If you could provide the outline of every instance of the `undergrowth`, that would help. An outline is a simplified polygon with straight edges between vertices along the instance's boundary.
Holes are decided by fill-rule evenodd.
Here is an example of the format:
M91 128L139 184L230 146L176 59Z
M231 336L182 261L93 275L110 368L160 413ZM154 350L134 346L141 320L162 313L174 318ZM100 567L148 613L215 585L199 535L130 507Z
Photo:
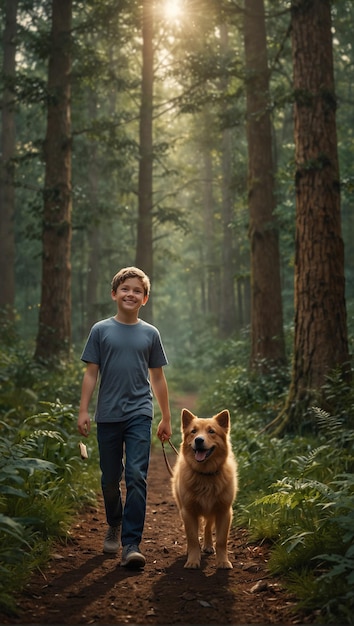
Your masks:
M89 451L90 455L89 461L83 461L79 454L77 427L77 410L70 400L78 402L82 371L69 364L56 370L35 364L31 359L29 351L19 342L7 347L5 342L5 350L0 350L0 379L1 383L0 402L0 608L3 613L17 613L14 592L22 590L34 568L40 567L47 562L53 541L66 541L75 514L84 503L95 501L99 485L97 452L94 436L90 437Z
M279 575L298 600L297 609L314 612L318 623L354 623L354 444L353 431L354 399L353 389L345 389L335 375L327 382L322 396L328 399L325 410L320 406L312 406L310 426L306 431L275 437L268 434L267 427L283 406L290 382L290 372L284 368L270 370L267 375L252 375L248 372L246 342L231 341L201 350L197 359L190 355L187 367L172 368L169 375L174 393L198 390L198 416L210 415L225 408L230 410L232 421L232 444L238 460L240 488L235 507L235 524L248 528L250 541L268 543L270 547L269 570ZM0 355L0 605L3 612L16 610L14 592L22 589L32 570L47 561L53 541L66 540L74 514L83 503L94 499L99 487L98 458L94 433L89 438L89 461L82 461L79 456L76 423L83 369L78 359L54 370L34 363L27 349L18 342L5 343ZM192 369L193 362L198 364L198 371Z
M229 408L232 416L232 445L238 460L240 488L235 507L235 524L248 528L250 540L256 542L267 542L270 547L269 569L271 573L280 575L288 588L298 600L297 609L313 613L318 623L354 624L354 400L354 393L335 374L327 381L322 394L326 407L331 407L331 412L319 406L312 406L306 430L278 437L267 434L267 426L275 417L286 398L290 374L283 369L279 372L276 368L267 376L250 375L246 365L237 365L225 359L223 368L212 383L203 390L199 413L211 414L223 408Z

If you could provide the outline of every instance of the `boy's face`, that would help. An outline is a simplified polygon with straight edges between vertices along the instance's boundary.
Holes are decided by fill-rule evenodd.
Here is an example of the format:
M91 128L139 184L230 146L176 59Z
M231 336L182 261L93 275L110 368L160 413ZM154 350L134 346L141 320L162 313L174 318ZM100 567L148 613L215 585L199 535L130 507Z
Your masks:
M116 292L112 291L111 294L112 298L117 304L118 310L127 314L133 314L138 312L141 306L145 305L148 299L148 295L145 295L143 286L139 278L135 277L127 279L118 286Z

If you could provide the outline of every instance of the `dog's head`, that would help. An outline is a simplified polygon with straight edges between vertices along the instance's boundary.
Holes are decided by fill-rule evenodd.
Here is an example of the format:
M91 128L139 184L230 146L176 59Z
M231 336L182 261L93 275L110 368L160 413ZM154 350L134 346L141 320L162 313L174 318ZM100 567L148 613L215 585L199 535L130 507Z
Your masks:
M226 409L211 418L199 418L188 410L183 408L181 415L182 449L184 454L188 456L196 464L204 464L216 466L224 460L228 455L229 447L230 414Z

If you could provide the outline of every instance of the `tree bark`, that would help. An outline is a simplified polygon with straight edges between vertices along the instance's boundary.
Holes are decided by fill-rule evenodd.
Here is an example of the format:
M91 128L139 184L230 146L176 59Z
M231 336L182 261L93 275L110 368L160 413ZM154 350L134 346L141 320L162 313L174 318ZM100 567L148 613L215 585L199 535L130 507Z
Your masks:
M15 153L15 96L12 85L15 77L16 63L15 59L16 51L16 39L17 25L16 21L18 0L6 0L5 9L5 26L3 40L3 76L5 84L3 95L1 121L1 150L0 173L0 265L1 269L0 308L12 320L14 316L15 294L15 244L14 225L15 203L14 176L14 165L12 160Z
M48 72L48 92L47 129L44 147L45 169L45 181L42 242L43 246L41 300L35 358L52 360L58 357L66 358L70 355L71 341L71 267L70 263L72 226L71 221L72 198L71 193L71 137L70 104L71 36L72 0L52 0L52 24L50 44L51 45Z
M149 275L150 279L153 280L153 235L152 231L153 221L152 211L153 193L153 67L153 0L142 0L142 34L143 40L142 63L142 90L141 97L139 138L140 142L139 184L138 195L139 200L138 213L136 261L136 265ZM152 301L151 297L144 310L144 319L152 323L153 317Z
M98 290L100 270L97 260L101 258L101 226L97 210L99 203L98 147L97 142L93 142L91 156L88 166L90 202L92 209L92 218L88 227L87 233L88 245L88 264L86 296L87 305L86 309L87 321L87 327L85 330L86 334L94 323L100 319L101 315L98 304ZM93 90L89 90L89 101L88 106L89 116L92 123L96 122L97 118L97 95Z
M244 35L246 70L248 163L248 200L250 216L251 270L251 349L250 364L252 368L267 372L269 367L285 364L285 347L283 324L278 233L274 215L275 202L271 123L269 109L269 73L267 59L267 51L264 6L263 0L245 0Z
M233 234L232 225L234 214L234 202L232 190L232 130L226 127L222 132L221 160L222 176L222 258L221 285L221 305L219 319L219 326L221 338L225 339L231 336L237 328L235 294L235 254L233 244ZM228 50L228 33L226 24L222 23L220 27L220 40L222 50L225 54ZM225 93L227 89L227 80L224 79L221 84L221 88Z
M208 145L203 145L203 231L204 239L203 252L206 282L206 307L204 313L209 316L215 321L218 319L220 310L220 265L216 253L215 230L214 204L213 191L213 164L211 151Z
M296 173L296 245L295 268L295 325L293 366L291 387L283 415L282 429L287 423L291 429L302 424L306 418L306 410L314 399L321 400L321 389L330 373L338 369L345 380L350 381L350 356L348 350L344 268L344 249L341 231L339 170L337 151L336 114L336 101L333 70L333 57L331 27L331 0L292 0L292 38L294 91L295 95L294 118Z

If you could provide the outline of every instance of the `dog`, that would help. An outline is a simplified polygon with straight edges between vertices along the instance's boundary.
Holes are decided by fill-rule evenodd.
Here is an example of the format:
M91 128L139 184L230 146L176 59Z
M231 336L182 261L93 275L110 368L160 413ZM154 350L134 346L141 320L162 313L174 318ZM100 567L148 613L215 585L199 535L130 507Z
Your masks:
M230 414L227 409L210 418L200 418L185 408L181 411L181 427L182 439L178 456L173 469L171 481L173 495L183 522L187 541L187 561L183 567L193 569L201 568L201 548L199 540L200 522L203 522L203 540L202 549L204 553L211 554L216 553L216 567L222 569L233 569L227 554L227 546L233 513L233 505L238 489L237 463L231 447L230 436ZM215 530L215 549L213 545L213 534Z

